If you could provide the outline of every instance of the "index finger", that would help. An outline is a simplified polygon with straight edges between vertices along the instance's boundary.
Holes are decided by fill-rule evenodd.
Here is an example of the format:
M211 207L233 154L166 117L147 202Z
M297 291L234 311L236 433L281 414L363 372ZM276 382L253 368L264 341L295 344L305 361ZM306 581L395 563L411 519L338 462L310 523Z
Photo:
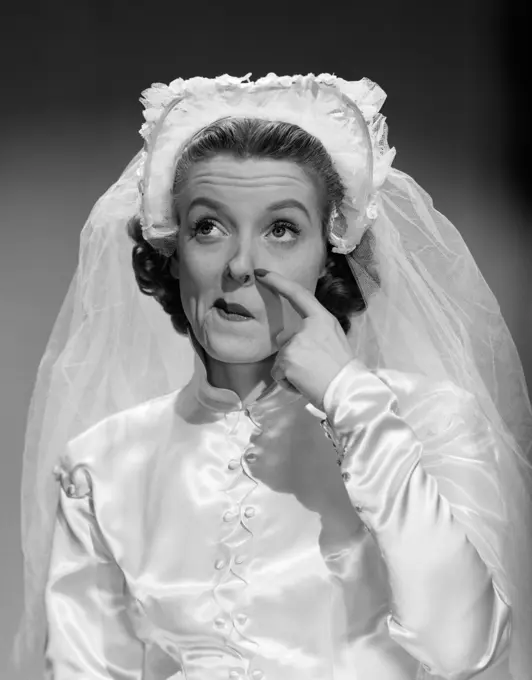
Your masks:
M269 271L263 276L256 274L257 280L269 286L285 297L292 305L299 314L304 318L321 313L324 309L312 292L296 281L288 279L277 272ZM266 270L254 270L257 272Z

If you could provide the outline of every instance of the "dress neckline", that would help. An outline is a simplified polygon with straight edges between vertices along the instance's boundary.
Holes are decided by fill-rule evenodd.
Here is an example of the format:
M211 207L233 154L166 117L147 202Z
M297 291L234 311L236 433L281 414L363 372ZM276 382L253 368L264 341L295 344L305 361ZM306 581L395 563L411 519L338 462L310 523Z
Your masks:
M189 329L188 336L194 350L194 373L191 381L194 395L202 405L214 411L222 412L241 411L248 411L256 414L284 407L302 398L300 394L288 391L275 381L270 385L252 402L245 405L236 392L230 389L213 386L208 380L205 359L205 351Z

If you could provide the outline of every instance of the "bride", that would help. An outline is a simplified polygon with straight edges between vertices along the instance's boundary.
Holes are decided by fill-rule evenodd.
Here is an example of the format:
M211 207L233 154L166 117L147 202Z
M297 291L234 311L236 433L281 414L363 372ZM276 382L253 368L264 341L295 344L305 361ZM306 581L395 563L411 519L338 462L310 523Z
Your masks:
M94 209L81 236L80 263L41 365L28 425L23 485L27 612L17 640L19 661L31 645L45 656L47 679L191 680L415 680L422 678L526 680L530 661L531 605L526 563L531 557L529 439L532 415L519 358L495 300L459 234L409 176L395 169L380 108L385 93L368 79L350 83L330 75L281 77L272 74L255 82L245 78L194 79L155 86L145 92L145 146Z

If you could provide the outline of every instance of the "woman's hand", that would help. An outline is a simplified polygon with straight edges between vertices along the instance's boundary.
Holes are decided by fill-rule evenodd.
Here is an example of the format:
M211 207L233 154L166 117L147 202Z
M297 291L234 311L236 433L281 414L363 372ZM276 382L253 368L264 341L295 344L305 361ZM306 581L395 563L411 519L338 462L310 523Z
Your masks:
M274 379L287 389L297 391L319 410L323 410L323 399L328 386L344 366L354 358L347 338L338 320L320 304L314 295L300 284L287 278L276 272L271 272L261 275L264 270L256 269L255 273L259 281L287 299L303 319L303 326L299 331L289 334L283 331L275 338L280 346L271 374Z

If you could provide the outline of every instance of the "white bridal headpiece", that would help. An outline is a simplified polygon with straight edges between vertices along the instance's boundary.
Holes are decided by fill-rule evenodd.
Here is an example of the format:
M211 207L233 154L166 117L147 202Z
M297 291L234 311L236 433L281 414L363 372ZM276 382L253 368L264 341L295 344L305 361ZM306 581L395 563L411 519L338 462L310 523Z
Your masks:
M328 74L278 77L273 73L254 82L248 76L237 78L226 75L214 79L200 78L174 80L169 85L155 84L143 93L145 123L140 131L146 142L139 170L142 201L141 210L144 237L156 248L168 256L175 248L176 225L172 213L173 173L179 152L196 133L214 121L228 116L254 118L293 123L320 140L331 156L347 191L343 205L337 207L337 217L346 218L332 220L330 238L334 252L347 254L357 246L365 230L377 217L376 194L386 178L396 151L388 148L385 118L378 112L386 97L382 89L367 79L356 82L349 82ZM345 233L338 233L342 226L347 227Z

